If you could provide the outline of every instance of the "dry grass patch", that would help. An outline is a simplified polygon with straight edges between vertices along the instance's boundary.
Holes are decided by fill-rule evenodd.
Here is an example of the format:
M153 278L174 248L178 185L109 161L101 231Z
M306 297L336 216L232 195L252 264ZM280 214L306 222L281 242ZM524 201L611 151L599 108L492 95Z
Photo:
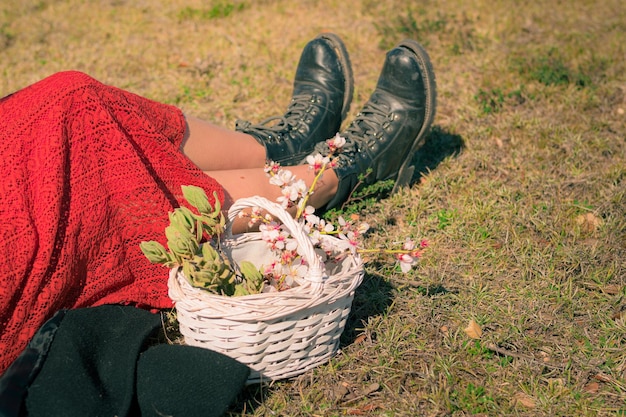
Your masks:
M236 118L263 119L286 108L298 54L305 43L323 29L341 34L350 50L357 84L350 118L367 99L376 81L385 50L406 36L426 44L437 72L439 103L435 129L416 160L421 172L411 188L393 196L377 199L355 201L344 210L358 213L375 227L368 240L371 245L389 245L408 236L428 239L431 245L417 270L405 275L372 258L342 342L342 352L329 363L297 379L248 389L231 415L333 416L338 415L462 415L595 416L626 415L626 146L625 10L620 1L562 3L497 1L331 1L215 1L6 1L0 5L0 93L5 94L61 69L80 69L103 81L123 87L232 128Z

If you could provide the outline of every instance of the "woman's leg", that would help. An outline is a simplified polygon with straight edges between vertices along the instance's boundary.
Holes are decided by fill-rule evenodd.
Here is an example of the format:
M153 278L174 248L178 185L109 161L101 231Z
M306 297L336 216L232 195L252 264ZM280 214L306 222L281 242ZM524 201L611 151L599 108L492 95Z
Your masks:
M342 41L335 35L326 33L318 36L305 46L297 66L292 97L284 115L270 118L256 125L242 120L237 121L236 131L227 130L193 117L187 117L187 129L181 151L202 170L207 171L256 168L262 167L267 159L278 162L282 165L298 165L318 142L331 138L338 130L349 109L353 92L352 71L348 54Z
M356 118L341 135L346 139L346 143L333 162L333 169L326 172L318 183L308 203L316 208L329 208L338 207L348 199L353 190L361 182L360 175L365 175L365 184L392 178L397 181L394 190L409 183L413 172L411 163L414 152L421 146L433 120L436 106L436 86L433 70L427 52L415 41L405 40L388 52L375 91ZM205 172L218 181L225 189L226 197L224 208L228 208L236 199L257 195L273 200L281 195L281 189L271 184L261 168L252 168ZM309 188L316 175L308 165L297 165L289 168L296 177L303 180ZM319 142L313 151L326 155L330 154L328 142ZM246 222L240 221L232 227L236 233L246 231Z
M182 152L197 166L204 171L211 171L256 168L262 168L266 160L266 152L264 146L258 143L251 135L223 128L213 124L191 116L186 116L187 127L181 148Z
M232 205L235 200L256 195L264 197L271 201L276 201L277 197L281 196L281 190L278 186L271 184L263 169L257 168L250 169L225 170L205 172L210 176L215 179L223 186L226 195L224 205L226 209ZM333 170L327 170L317 182L313 193L308 200L308 204L316 208L324 207L335 195L337 191L338 180ZM297 178L305 181L307 188L310 187L315 177L314 171L307 165L291 166L289 169ZM233 225L233 233L242 233L248 231L247 219L237 219ZM293 207L290 211L296 213Z

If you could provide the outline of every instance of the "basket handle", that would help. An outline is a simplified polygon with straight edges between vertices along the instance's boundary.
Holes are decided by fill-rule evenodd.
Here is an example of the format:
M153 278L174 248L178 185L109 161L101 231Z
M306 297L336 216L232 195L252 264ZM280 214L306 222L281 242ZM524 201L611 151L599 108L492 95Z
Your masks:
M235 201L228 211L228 221L226 229L226 234L232 236L232 224L242 210L249 208L261 208L279 220L284 224L298 244L299 250L302 256L309 266L309 270L305 279L314 285L314 290L318 290L322 288L324 282L327 277L325 267L320 256L316 254L311 240L300 224L280 205L260 196L251 196L253 197L242 198Z

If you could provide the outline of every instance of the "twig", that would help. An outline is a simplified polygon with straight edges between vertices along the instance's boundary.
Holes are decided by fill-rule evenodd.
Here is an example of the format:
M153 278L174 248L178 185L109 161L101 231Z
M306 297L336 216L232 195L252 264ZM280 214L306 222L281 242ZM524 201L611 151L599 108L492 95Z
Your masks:
M513 357L520 359L524 359L534 363L554 369L565 370L564 366L555 365L548 363L539 361L532 356L518 353L499 347L493 343L488 343L484 346L488 349L500 355Z

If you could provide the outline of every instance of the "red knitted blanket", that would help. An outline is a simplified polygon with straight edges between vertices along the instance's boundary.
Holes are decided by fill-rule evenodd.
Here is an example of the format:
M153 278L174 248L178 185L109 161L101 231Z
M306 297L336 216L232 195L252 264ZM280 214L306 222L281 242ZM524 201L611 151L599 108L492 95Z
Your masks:
M57 310L116 303L134 305L144 308L167 308L173 305L167 294L167 269L149 263L138 248L141 241L157 240L165 244L164 230L168 222L168 213L182 201L181 184L202 186L210 197L215 190L223 200L223 190L217 182L203 173L179 151L185 128L184 117L179 110L100 83L87 75L77 72L63 72L50 77L0 100L0 375L24 348L37 329Z

